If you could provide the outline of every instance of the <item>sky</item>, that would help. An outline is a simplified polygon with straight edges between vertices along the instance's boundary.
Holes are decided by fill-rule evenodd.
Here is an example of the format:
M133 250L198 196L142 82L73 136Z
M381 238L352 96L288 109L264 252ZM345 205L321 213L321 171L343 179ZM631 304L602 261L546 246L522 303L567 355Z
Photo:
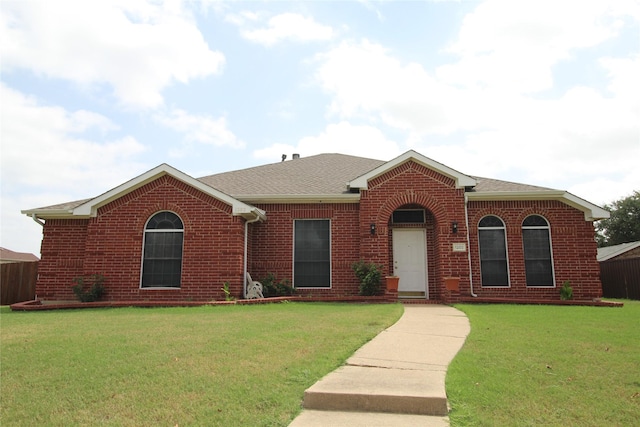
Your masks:
M308 156L323 153L341 153L388 161L411 149L468 175L493 178L565 190L599 206L627 196L640 189L640 4L637 0L335 1L288 1L0 0L0 211L0 245L11 250L39 255L43 228L19 211L97 196L165 162L195 178L280 161L282 154Z

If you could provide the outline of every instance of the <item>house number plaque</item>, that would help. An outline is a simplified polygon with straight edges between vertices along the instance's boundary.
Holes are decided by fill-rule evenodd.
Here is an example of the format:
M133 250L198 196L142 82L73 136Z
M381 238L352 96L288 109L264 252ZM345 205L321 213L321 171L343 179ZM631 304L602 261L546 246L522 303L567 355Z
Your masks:
M452 247L453 252L466 252L466 243L454 243L453 242Z

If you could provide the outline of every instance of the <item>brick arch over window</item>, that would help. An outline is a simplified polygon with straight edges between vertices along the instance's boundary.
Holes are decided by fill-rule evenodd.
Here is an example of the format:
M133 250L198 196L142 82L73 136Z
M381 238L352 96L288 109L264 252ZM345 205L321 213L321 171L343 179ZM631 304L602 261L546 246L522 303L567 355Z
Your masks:
M440 222L444 223L448 223L448 215L443 206L427 194L412 192L402 193L388 199L379 209L375 218L375 222L379 224L387 224L394 211L406 205L419 205L430 211L434 217L436 224Z
M161 211L169 211L173 212L179 216L183 223L185 237L187 237L189 231L192 227L192 222L188 213L185 211L177 204L165 200L146 207L139 217L137 217L137 229L144 233L144 229L149 219L157 213Z

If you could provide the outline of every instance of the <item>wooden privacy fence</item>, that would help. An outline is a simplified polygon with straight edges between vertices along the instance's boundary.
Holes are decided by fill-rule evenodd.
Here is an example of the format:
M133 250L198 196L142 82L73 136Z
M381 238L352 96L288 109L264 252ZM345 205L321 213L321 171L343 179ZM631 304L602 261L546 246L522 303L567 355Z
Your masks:
M640 258L629 258L625 259L605 261L600 263L600 274L603 292L603 297L614 298L622 298L627 299L640 300Z
M14 262L0 264L0 305L6 305L13 304L17 302L27 301L35 299L35 289L37 278L38 262Z

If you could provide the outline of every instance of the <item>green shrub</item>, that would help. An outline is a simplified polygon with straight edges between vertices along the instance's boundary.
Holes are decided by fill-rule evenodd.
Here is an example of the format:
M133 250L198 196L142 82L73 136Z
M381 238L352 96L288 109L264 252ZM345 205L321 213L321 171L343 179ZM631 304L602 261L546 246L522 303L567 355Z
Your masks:
M351 265L359 282L359 294L365 296L371 296L379 294L382 276L382 270L383 266L370 262L366 262L361 260Z
M263 296L266 298L271 297L284 296L288 296L293 295L294 291L293 287L290 285L290 281L286 279L279 281L277 279L273 273L269 272L266 277L260 280L263 286Z
M570 287L570 283L568 280L563 283L563 285L560 289L560 294L561 300L571 300L573 297L573 290L571 286Z
M71 280L75 283L72 286L72 291L79 301L84 302L91 302L99 300L105 292L105 289L103 283L106 279L102 274L95 273L87 276L81 276ZM88 285L88 289L84 289L87 287Z

